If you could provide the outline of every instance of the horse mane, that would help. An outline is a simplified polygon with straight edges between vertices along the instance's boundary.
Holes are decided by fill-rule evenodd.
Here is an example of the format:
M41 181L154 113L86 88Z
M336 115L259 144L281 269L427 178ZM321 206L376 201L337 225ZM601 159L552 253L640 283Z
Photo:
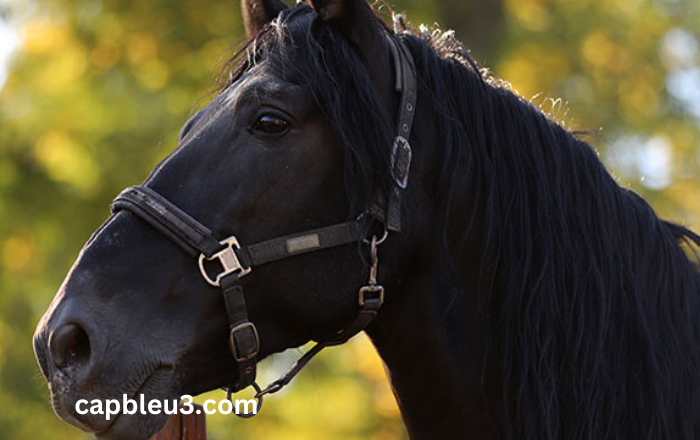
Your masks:
M617 185L590 146L548 118L539 109L495 81L477 65L450 32L407 31L397 35L415 56L421 99L435 110L441 161L435 198L435 212L446 213L453 204L467 205L472 218L463 225L461 237L447 236L447 219L440 223L444 249L449 242L465 244L470 235L479 233L481 246L482 267L478 289L489 361L496 363L503 396L502 438L511 439L692 439L700 430L700 271L691 258L693 246L700 246L700 237L687 229L659 219L649 205L635 193ZM322 110L337 129L346 153L346 181L352 203L358 209L365 207L374 192L387 188L388 152L374 146L389 145L393 136L391 121L362 63L349 45L304 6L286 12L247 44L232 60L225 87L267 56L282 72L309 87ZM467 178L477 192L471 201L457 200L455 188Z
M488 344L500 371L505 403L505 437L515 439L692 439L697 434L700 411L700 327L700 273L689 257L693 243L700 247L700 237L685 228L659 219L642 197L617 185L590 146L545 116L538 108L500 85L480 70L451 33L435 33L406 39L417 58L421 76L443 118L439 123L444 156L441 188L449 188L469 170L474 172L472 185L480 189L471 211L481 210L486 231L472 231L472 222L466 225L464 238L471 233L483 234L482 261L487 262L479 284L483 313L488 313ZM688 244L687 255L679 243Z

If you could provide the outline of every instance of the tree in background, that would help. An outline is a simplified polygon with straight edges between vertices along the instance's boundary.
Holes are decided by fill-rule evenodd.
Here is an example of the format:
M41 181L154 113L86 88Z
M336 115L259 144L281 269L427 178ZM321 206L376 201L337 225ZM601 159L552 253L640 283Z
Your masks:
M86 239L108 214L108 204L121 188L143 181L148 171L176 145L177 132L188 116L208 101L214 89L213 78L244 31L237 2L206 0L27 0L10 4L0 0L0 18L17 29L22 39L0 91L0 403L0 437L11 439L75 439L77 431L59 421L51 412L46 387L32 356L31 332ZM412 25L439 23L455 30L486 66L569 128L590 131L587 137L621 181L640 191L662 215L700 230L700 3L693 0L536 0L442 1L392 0L395 11L406 11ZM404 436L398 412L380 364L366 340L360 339L347 347L328 351L281 396L272 398L258 418L248 422L224 416L208 417L212 439L392 439ZM291 356L282 355L263 364L263 382L291 364Z

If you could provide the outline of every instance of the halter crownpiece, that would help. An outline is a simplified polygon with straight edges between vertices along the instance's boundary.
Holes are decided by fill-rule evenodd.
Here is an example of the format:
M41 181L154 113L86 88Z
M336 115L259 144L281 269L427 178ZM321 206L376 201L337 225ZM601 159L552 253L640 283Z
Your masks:
M401 193L407 187L412 153L409 141L414 115L417 92L414 61L409 50L395 37L389 35L388 39L395 68L396 91L401 94L396 137L392 145L390 171L394 183L388 194L380 194L367 212L369 216L362 216L357 220L285 236L246 246L239 243L235 236L220 240L212 231L152 189L145 186L136 186L125 189L116 197L111 207L114 214L123 209L132 212L169 238L191 256L198 257L198 265L203 278L210 285L221 288L229 323L229 348L238 368L238 380L226 389L228 399L234 393L251 386L255 387L259 410L262 405L262 396L278 391L288 384L316 354L326 347L342 344L367 327L377 314L384 301L384 288L377 283L378 256L377 249L389 232L401 231ZM306 353L280 378L262 390L255 382L257 358L260 347L260 339L255 325L249 320L241 280L256 267L301 254L349 244L362 240L370 244L371 266L368 284L358 290L358 314L350 325L324 341L318 343ZM362 221L379 220L384 226L386 234L379 239L375 236L370 241L361 236ZM256 413L236 414L243 417L250 417ZM211 270L218 261L220 271Z

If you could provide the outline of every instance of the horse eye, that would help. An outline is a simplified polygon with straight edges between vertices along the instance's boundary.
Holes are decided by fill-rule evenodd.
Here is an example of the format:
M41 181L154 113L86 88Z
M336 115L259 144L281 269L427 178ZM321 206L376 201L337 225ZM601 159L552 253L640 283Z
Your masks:
M265 134L274 135L283 135L289 128L289 122L277 116L268 114L267 115L263 115L258 118L251 128L253 131Z

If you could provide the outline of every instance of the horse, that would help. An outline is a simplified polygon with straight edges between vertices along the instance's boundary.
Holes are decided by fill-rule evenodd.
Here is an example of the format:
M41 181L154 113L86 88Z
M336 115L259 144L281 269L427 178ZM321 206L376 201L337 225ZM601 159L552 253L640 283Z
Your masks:
M126 189L113 203L113 213L88 241L36 329L33 346L59 418L104 440L145 440L165 425L167 415L121 414L113 418L75 411L76 401L140 396L160 400L226 387L230 393L254 385L258 398L284 387L321 347L340 344L364 330L382 358L410 439L694 439L700 437L700 280L696 247L700 237L686 228L660 219L641 197L616 183L590 146L480 69L453 33L409 29L398 16L394 30L363 0L310 0L291 8L279 0L242 0L248 44L229 61L226 78L215 98L184 125L176 148L152 172L141 186ZM311 341L320 343L280 380L262 390L254 380L258 360Z

